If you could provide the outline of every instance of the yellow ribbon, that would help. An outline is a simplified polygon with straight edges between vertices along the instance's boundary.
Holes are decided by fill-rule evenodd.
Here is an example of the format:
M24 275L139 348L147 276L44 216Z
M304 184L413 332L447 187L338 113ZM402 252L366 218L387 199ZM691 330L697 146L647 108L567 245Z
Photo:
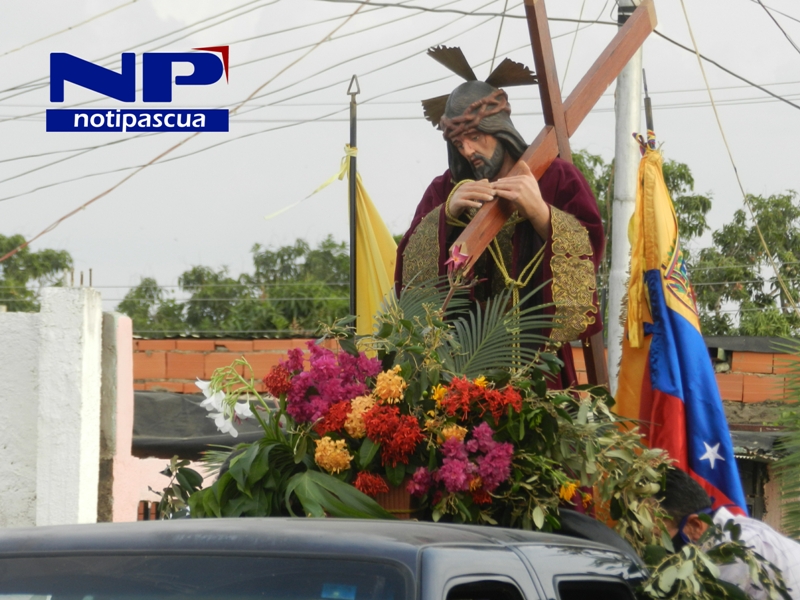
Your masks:
M345 155L342 159L339 172L328 179L307 196L269 215L265 216L265 220L269 220L295 207L304 201L313 196L337 180L342 180L349 174L350 157L356 157L358 152L357 148L352 148L348 145L345 145Z

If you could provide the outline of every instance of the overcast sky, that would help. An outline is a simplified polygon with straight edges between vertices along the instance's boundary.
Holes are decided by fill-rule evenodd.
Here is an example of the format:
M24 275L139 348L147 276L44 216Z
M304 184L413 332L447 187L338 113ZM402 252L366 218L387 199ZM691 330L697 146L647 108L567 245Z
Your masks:
M68 212L120 181L134 167L147 162L185 138L187 134L46 133L43 112L49 106L49 53L66 52L91 60L119 57L120 51L187 51L194 47L230 45L230 82L175 90L173 107L234 107L266 82L266 86L231 119L230 133L202 133L37 241L32 249L57 248L70 251L78 271L91 269L109 308L124 295L124 288L150 275L166 286L192 265L227 266L234 274L251 269L251 245L279 246L303 238L314 244L329 234L342 241L347 237L346 183L339 182L272 220L263 217L303 198L337 171L349 135L347 83L354 73L360 77L359 168L370 194L392 233L403 233L428 182L447 168L442 135L423 119L419 100L447 93L461 81L424 53L435 44L460 45L480 78L487 77L501 26L500 12L508 5L508 17L502 22L497 61L507 56L533 67L521 0L383 0L389 7L367 7L341 27L358 3L324 0L2 0L0 16L0 234L31 237ZM713 193L712 225L720 227L743 202L694 55L653 36L645 43L643 60L655 110L656 129L666 157L687 163L695 176L697 191ZM752 194L771 194L800 188L797 145L800 112L706 63L722 122L745 188ZM685 0L700 52L800 106L800 55L756 0ZM555 54L565 97L615 33L615 0L548 0L548 16L600 22L588 25L551 21ZM573 149L585 149L611 160L614 150L613 84L572 139ZM542 126L537 88L509 88L513 122L529 141ZM692 46L679 0L656 0L660 32L688 46ZM788 35L800 44L800 6L793 0L763 0ZM67 83L64 106L92 100L91 108L120 108L123 104ZM478 15L403 9L400 5L482 13ZM331 41L308 51L340 25ZM73 27L114 7L111 13Z

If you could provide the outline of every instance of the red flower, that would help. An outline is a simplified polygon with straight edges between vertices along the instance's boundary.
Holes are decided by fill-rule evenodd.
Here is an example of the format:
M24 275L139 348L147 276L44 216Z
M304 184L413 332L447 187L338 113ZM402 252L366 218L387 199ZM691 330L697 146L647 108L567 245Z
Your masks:
M374 442L381 443L381 457L383 466L389 464L394 468L399 463L408 464L409 458L417 446L424 438L417 419L408 415L401 415L397 406L377 405L364 415L364 420L367 436Z
M330 432L340 432L343 428L351 409L350 401L342 401L332 405L321 421L316 424L314 429L321 437Z
M508 385L502 392L497 390L490 389L486 389L484 395L484 402L481 404L485 411L487 408L492 414L496 423L506 412L506 407L510 406L517 412L522 411L522 398L518 391Z
M450 416L455 416L460 410L462 414L462 420L467 418L471 404L484 393L484 389L476 385L465 377L453 379L441 404L446 414Z
M277 397L288 392L291 386L290 375L289 371L283 365L278 365L273 367L269 374L266 375L263 379L264 385L268 392L274 396Z
M471 492L472 497L473 501L477 504L489 504L493 501L490 495L483 487L478 488L478 489Z
M354 485L358 490L367 495L374 498L377 494L389 492L389 488L387 483L380 475L374 474L364 471L358 473Z

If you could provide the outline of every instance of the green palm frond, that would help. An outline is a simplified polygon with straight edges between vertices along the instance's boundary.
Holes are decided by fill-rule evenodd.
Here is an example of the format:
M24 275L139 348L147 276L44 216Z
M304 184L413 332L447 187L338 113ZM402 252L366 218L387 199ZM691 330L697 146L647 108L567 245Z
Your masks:
M400 311L404 318L412 321L416 318L424 319L426 315L425 306L442 307L450 289L449 283L446 276L419 282L413 281L404 288L399 299L393 290L384 298L384 305L380 312L391 313L391 309L396 309ZM454 294L448 306L448 315L456 315L468 307L470 303L464 292Z
M782 512L782 529L787 536L800 540L800 484L800 410L794 409L786 412L781 420L780 425L785 428L786 433L780 440L780 447L784 454L773 466L773 472L777 477L781 494ZM786 401L792 401L797 402L800 398L800 340L792 339L787 339L785 343L780 345L779 350L792 356L785 366L789 369L786 381Z
M479 304L475 304L472 312L453 321L454 334L449 346L452 372L472 378L496 369L502 369L512 365L525 366L537 360L539 353L538 349L548 342L548 338L540 333L553 327L552 317L542 314L542 306L522 308L526 302L538 289L508 309L513 294L507 291L489 300L483 309Z

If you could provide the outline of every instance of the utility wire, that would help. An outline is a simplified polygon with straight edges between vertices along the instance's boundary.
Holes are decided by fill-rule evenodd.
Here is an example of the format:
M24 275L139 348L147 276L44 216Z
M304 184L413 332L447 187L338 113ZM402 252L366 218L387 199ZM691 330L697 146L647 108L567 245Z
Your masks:
M563 92L564 87L569 69L580 27L580 23L576 24L576 25L565 69L562 77L561 78L561 87L560 92ZM586 3L586 0L583 0L581 6L579 16L580 21L582 18ZM607 1L600 14L604 12Z
M0 58L36 44L40 42L78 28L90 22L112 13L120 9L135 3L138 0L129 0L129 1L106 11L95 15L74 25L47 35L0 54Z
M506 14L508 9L508 0L505 0L503 12L501 18L493 54L492 60L490 65L489 72L491 74L494 68L494 63L496 59L498 49Z
M800 23L800 19L774 8L774 7L769 6L771 7L767 7L771 11L782 15L793 21ZM762 3L758 0L751 0L752 2L761 4Z
M111 187L60 218L31 239L8 252L0 258L0 264L14 255L34 241L57 227L60 223L83 210L91 204L115 190L144 169L154 163L197 136L200 132L195 132L158 155L147 163L126 176ZM365 5L361 4L346 20L335 28L321 40L319 44L285 67L255 90L238 106L230 112L234 113L261 90L278 77L298 63L326 41L337 31L351 20Z
M745 204L755 225L760 240L765 253L768 258L780 286L789 302L794 310L796 315L800 316L800 310L782 277L771 252L768 247L760 227L756 219L743 185L739 176L738 170L725 134L714 100L692 29L686 8L684 0L680 0L683 12L697 59L709 96L717 123L730 161Z
M29 170L7 178L0 180L0 184L47 168L53 165L61 163L77 157L102 147L103 146L95 146L76 153L69 157L62 158L36 167ZM339 36L331 37L328 41L334 41L353 34L370 30L388 24L393 24L399 20L417 16L419 13L408 15L399 19L378 24L350 33ZM282 55L302 49L314 48L319 44L311 44L301 47L283 51L271 56L273 57ZM400 44L396 43L384 49L390 49L415 40L421 36L418 36L405 41ZM349 62L370 54L374 54L383 50L377 50L352 58L344 62ZM7 120L21 119L26 116L30 117L34 115L42 114L42 111L12 118ZM324 72L334 67L329 67L309 77L311 77ZM451 0L443 5L451 4L459 0ZM256 59L248 62L255 62L263 59ZM431 32L439 30L442 27L438 27ZM492 0L486 6L497 0ZM463 17L459 17L451 23L458 20ZM345 63L340 63L334 66L339 66ZM113 143L119 143L119 140Z
M151 39L94 60L93 62L98 63L114 58L109 64L113 64L117 62L120 54L169 37L206 22L263 1L264 0L250 0L241 5L221 12ZM0 91L1 94L13 91L22 90L20 93L26 93L45 87L47 84L48 76L44 76L31 81L8 88ZM279 2L281 0L272 0L260 6L251 9L235 16L241 16L250 12ZM193 32L196 33L215 26L220 23L214 23ZM1 99L0 101L8 99L21 94L13 94Z
M5 180L0 180L0 183L28 174L41 170L50 166L54 164L60 163L98 148L103 146L99 146L97 147L92 147L86 151L80 152L70 157L60 159L32 169L21 174L10 177ZM51 187L58 184L62 182L57 182L59 183L46 184L29 191L16 194L2 198L0 198L0 201L8 200L37 191ZM101 173L92 174L86 177L96 176L103 174L107 174L115 172L124 171L134 169L139 167L127 167L120 169L114 169L109 171L105 171ZM367 55L360 55L342 62L333 66L340 66L345 63L362 57ZM392 48L397 47L398 43L396 43L381 50L373 51L366 54L374 54L383 50ZM64 183L79 180L85 177L78 177L63 181ZM413 41L419 38L421 36L418 36L405 41L400 44L401 45ZM311 76L312 77L318 75L327 71L333 67L329 67ZM275 93L293 86L297 84L291 84L283 88L279 88L278 90L274 91ZM182 158L188 156L190 156L196 152L185 154L174 158ZM458 17L450 22L447 26L457 21L463 17ZM482 6L487 6L497 0L492 0L488 3ZM324 116L320 118L314 119L312 120L316 121L321 120L325 118ZM416 51L415 53L411 55L407 58L410 58L417 55ZM333 113L329 113L332 115L342 111L338 110ZM363 74L367 75L375 71L374 70ZM169 159L161 162L169 162L174 159ZM443 28L439 27L434 30L435 32ZM239 107L230 113L233 114ZM467 31L474 28L474 26L466 30ZM274 128L271 130L284 128L280 127L278 128ZM384 67L380 67L376 70L380 70ZM422 35L427 35L434 32L432 31L427 34ZM463 32L457 35L461 35L465 32ZM329 39L338 39L333 37ZM119 143L119 139L118 141L113 143ZM487 19L484 23L489 21ZM415 14L410 16L416 16ZM240 138L234 138L235 140ZM232 139L227 141L233 141ZM245 113L251 111L246 111ZM199 151L203 151L202 149Z
M758 4L760 5L782 33L797 52L800 53L800 49L797 45L780 24L775 18L771 11L765 6L761 0L757 0Z

